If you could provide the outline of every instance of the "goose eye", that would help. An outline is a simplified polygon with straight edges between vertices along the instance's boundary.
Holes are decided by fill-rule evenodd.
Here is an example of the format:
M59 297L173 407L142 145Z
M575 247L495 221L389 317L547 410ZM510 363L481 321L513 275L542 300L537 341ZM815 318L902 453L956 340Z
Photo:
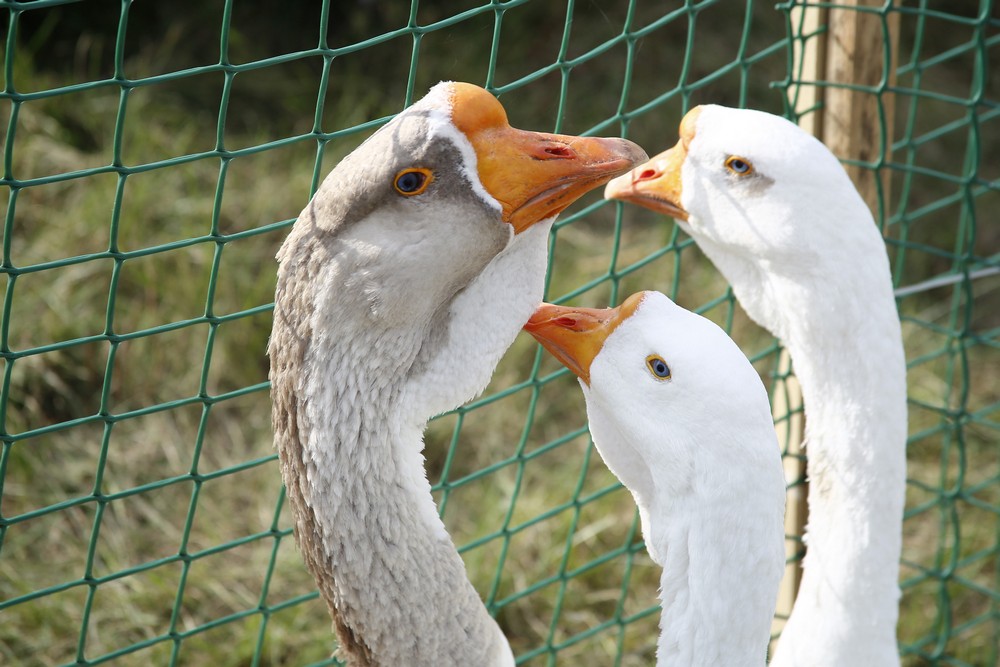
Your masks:
M750 162L738 156L730 156L725 163L726 168L733 173L743 177L753 172L753 167Z
M432 179L432 174L430 170L421 168L404 169L397 174L394 182L394 186L397 192L405 196L412 196L420 194L425 191Z
M657 378L663 380L671 379L671 372L669 367L663 359L655 355L650 355L646 360L647 365L651 373Z

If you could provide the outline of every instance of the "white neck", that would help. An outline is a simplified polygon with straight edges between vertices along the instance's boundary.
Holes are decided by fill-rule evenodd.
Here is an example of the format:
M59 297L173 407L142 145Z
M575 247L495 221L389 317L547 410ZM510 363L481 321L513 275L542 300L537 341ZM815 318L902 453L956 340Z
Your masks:
M783 487L776 449L770 465L748 465L738 470L730 462L718 461L720 468L731 472L726 483L728 493L721 493L717 483L699 493L696 485L704 483L704 473L695 470L695 490L682 498L665 498L660 491L646 513L650 518L647 547L663 567L660 598L662 610L657 656L657 665L761 667L765 664L771 624L783 567Z
M802 582L793 611L781 637L772 665L897 665L898 574L905 489L906 402L905 363L901 335L883 242L872 224L866 247L852 246L853 257L828 257L816 262L812 271L798 271L794 278L773 267L735 269L734 290L749 314L787 344L802 388L806 415L809 492L809 519L806 534L807 551Z
M490 380L498 362L543 298L549 234L556 217L535 224L513 237L510 242L485 268L473 282L456 296L451 304L445 341L439 343L443 351L435 355L410 378L401 409L414 424L424 424L428 418L461 405L481 393Z
M786 341L801 384L806 413L806 451L808 458L809 516L806 534L807 551L802 581L793 612L783 632L775 658L774 665L799 665L822 664L897 665L896 628L899 596L898 579L905 487L906 399L905 364L894 300L885 290L858 289L856 297L840 304L841 328L821 338L810 332L794 331Z
M719 419L701 424L689 443L677 428L664 435L631 431L636 422L621 423L613 406L582 385L586 396L590 429L603 460L632 493L639 508L647 551L661 568L661 630L657 653L659 665L760 667L765 663L771 623L784 567L784 524L785 487L775 431L766 408L759 418L749 410L736 422ZM677 452L692 452L686 460L677 459ZM760 401L766 406L766 395L760 386ZM659 439L670 437L669 447Z

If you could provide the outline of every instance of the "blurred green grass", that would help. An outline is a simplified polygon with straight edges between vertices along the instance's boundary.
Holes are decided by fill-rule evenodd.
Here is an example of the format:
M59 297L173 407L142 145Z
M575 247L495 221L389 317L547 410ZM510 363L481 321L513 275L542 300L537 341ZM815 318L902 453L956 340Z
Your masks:
M97 657L170 632L192 632L226 616L305 597L313 590L290 535L271 443L267 393L261 390L205 405L200 402L120 420L108 432L93 424L38 435L7 447L0 513L9 518L90 494L102 469L100 492L111 495L176 477L171 484L115 499L103 508L92 557L94 577L106 576L184 552L197 555L187 570L180 560L101 583L91 603L85 655ZM547 380L495 401L434 420L427 434L427 465L447 526L460 546L494 534L504 519L509 533L462 552L471 576L520 654L572 641L557 652L540 652L524 664L646 664L655 659L657 570L642 550L631 499L604 467L587 439L582 398L573 380L523 336L501 362L486 397L538 376ZM117 175L103 174L18 190L8 243L15 267L107 251L117 219L115 242L125 252L205 236L202 242L125 260L115 288L114 332L124 334L203 315L238 313L273 300L275 253L287 227L308 200L312 183L368 134L359 131L318 146L314 138L230 159L224 173L216 156L128 176L116 214ZM900 637L907 644L937 631L949 612L962 621L995 613L998 511L995 410L1000 394L994 342L960 344L933 327L953 328L954 292L941 290L903 300L908 358L950 350L911 369L910 396L929 405L911 407L911 434L939 429L945 410L984 411L985 420L953 424L912 443L904 577L915 577L903 601ZM572 302L597 306L640 289L659 288L690 308L715 302L705 315L727 326L771 386L776 357L771 339L745 317L710 264L672 223L645 211L599 202L596 192L574 207L556 229L549 298L557 298L610 274ZM263 312L219 324L207 355L210 326L201 324L122 342L115 352L108 404L113 415L206 393L215 396L265 382L269 313ZM423 37L413 90L416 97L442 77L507 85L560 57L566 6L534 2L507 8L495 67L486 66L495 21L492 12ZM112 664L249 665L261 640L264 665L303 664L328 658L333 642L323 602L310 599L120 655ZM110 86L23 103L17 116L11 167L20 180L109 164L120 89ZM99 260L18 275L8 320L10 348L16 351L102 333L106 326L113 261ZM123 161L130 166L214 149L223 76L208 73L131 91L121 139ZM88 343L17 359L10 375L5 430L17 434L93 415L99 409L109 352L107 343ZM222 136L229 151L306 133L313 127L321 61L311 57L236 75ZM87 563L98 506L88 501L8 527L0 554L0 601L82 577ZM558 70L501 95L515 126L583 133L616 113L627 52L618 46L564 74ZM319 126L327 132L391 114L405 105L410 36L336 58ZM0 611L0 655L14 664L45 665L74 661L88 589L80 585ZM18 91L43 90L109 75L107 30L82 32L72 45L44 38L79 26L81 6L72 5L25 38L10 67ZM125 71L138 78L215 62L219 16L207 5L127 44ZM637 42L627 108L635 108L674 86L682 70L689 23L678 19ZM689 105L708 101L782 111L781 92L767 84L785 77L781 51L751 67L679 93ZM274 21L316 22L307 8L288 14L234 10L229 57L237 63L313 46L314 38L265 28ZM692 28L699 57L689 63L688 82L709 74L736 58L745 17L712 6ZM576 57L621 31L627 3L579 3L565 57ZM408 7L358 8L331 28L332 45L349 43L406 24ZM674 142L682 105L673 103L631 121L626 132L653 153ZM947 644L948 664L982 664L996 652L997 632L987 620ZM891 239L906 225L908 242L951 251L957 231L928 216L886 228ZM976 283L974 332L1000 327L1000 280ZM780 12L754 2L750 54L785 37ZM929 252L906 252L904 284L946 269L948 258ZM961 62L924 73L926 85L964 95ZM901 207L911 211L946 195L947 186L925 178ZM425 2L417 18L424 25L455 13ZM664 11L654 4L637 6L633 25L647 25ZM934 143L934 156L961 150L962 137L951 134ZM280 532L213 554L213 547L273 529ZM976 247L995 248L999 232L981 225ZM945 121L946 108L919 121L930 130ZM968 386L949 367L958 359L970 367ZM603 622L641 617L580 639ZM265 229L216 243L212 219L222 235ZM958 483L977 490L965 497L946 492ZM609 251L611 229L620 234L617 255ZM249 460L261 464L212 478ZM57 72L45 59L63 57L69 55ZM612 122L600 134L624 131Z

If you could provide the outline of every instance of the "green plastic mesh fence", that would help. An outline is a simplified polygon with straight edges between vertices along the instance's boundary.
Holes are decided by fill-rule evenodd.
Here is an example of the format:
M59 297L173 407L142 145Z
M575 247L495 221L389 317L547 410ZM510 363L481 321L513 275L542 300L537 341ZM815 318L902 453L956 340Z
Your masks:
M335 664L329 618L297 553L271 442L266 358L277 247L325 173L375 128L443 78L476 82L499 95L515 126L548 131L628 136L654 153L673 143L681 113L702 101L754 107L806 120L824 109L798 103L804 89L844 87L803 73L795 53L828 31L799 21L800 2L587 0L255 3L221 0L188 4L60 0L2 1L6 22L3 53L3 224L0 426L0 663L14 665L174 664ZM880 176L877 213L892 259L910 366L910 444L900 641L906 665L995 665L1000 651L1000 362L1000 226L1000 162L1000 73L989 61L1000 49L1000 25L992 2L909 0L858 10L876 16L897 52L894 75L855 90L880 102L879 129L890 133L872 159L847 161ZM644 552L631 497L604 468L588 439L582 398L571 377L528 340L518 340L482 399L430 423L425 455L437 502L479 591L510 639L520 664L649 665L655 658L658 571ZM787 391L779 344L748 321L711 265L671 221L591 195L565 215L553 231L548 299L603 306L639 289L657 288L723 324L754 359L776 398ZM888 62L886 41L878 40L863 57ZM778 431L788 431L794 411L777 410Z

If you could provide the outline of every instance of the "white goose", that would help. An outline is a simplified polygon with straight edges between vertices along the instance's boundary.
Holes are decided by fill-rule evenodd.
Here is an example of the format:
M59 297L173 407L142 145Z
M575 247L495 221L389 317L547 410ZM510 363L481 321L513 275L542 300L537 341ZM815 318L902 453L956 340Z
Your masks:
M483 89L467 84L443 83L391 121L335 167L301 215L281 249L270 349L274 433L300 550L333 616L343 655L354 665L513 665L512 650L465 575L464 565L438 517L423 468L422 435L427 419L474 396L486 386L495 365L542 297L549 226L558 213L583 193L647 159L641 149L627 141L540 134L510 128L502 105Z
M906 398L905 361L884 241L870 213L835 156L817 140L784 118L756 111L703 105L690 111L682 121L677 145L609 184L605 196L630 201L673 216L725 276L749 316L783 340L789 351L802 387L807 422L808 500L807 552L798 596L772 662L779 666L897 666L898 570L905 489Z
M542 305L524 328L581 379L593 441L607 465L632 493L639 508L646 547L652 559L663 568L660 595L662 611L657 653L659 665L761 667L765 664L771 624L784 565L784 525L785 488L781 460L766 391L752 365L726 333L709 320L680 307L658 291L635 294L617 308L600 310Z

